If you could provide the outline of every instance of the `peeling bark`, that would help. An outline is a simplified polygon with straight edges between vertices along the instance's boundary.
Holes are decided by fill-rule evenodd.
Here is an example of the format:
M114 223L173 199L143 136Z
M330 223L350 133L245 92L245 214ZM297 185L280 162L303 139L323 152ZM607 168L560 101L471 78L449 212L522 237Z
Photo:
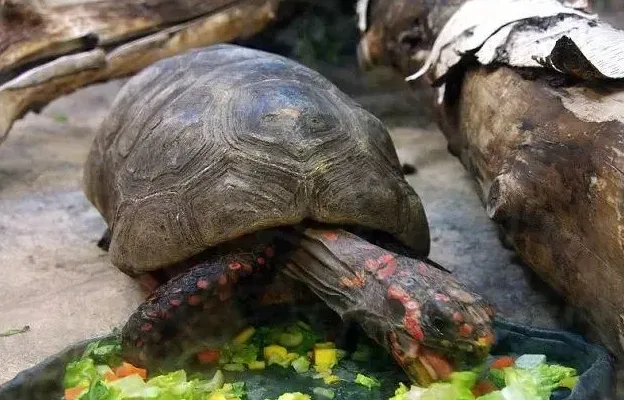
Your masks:
M149 0L118 1L114 0L48 0L45 4L35 1L6 0L0 4L0 112L0 143L5 139L13 122L29 110L42 106L54 99L87 85L130 75L159 60L194 48L248 37L262 30L275 18L279 0L187 0L181 1Z
M449 148L475 178L488 215L502 227L506 240L532 269L584 314L589 334L600 340L619 356L624 356L624 80L604 79L619 72L621 57L616 51L604 49L624 43L624 33L599 20L589 24L583 16L572 12L551 22L547 16L530 20L514 21L482 37L477 45L467 46L450 64L444 56L433 60L427 75L429 82L437 82L435 108L440 126L449 143ZM408 46L397 52L393 44L397 37L382 36L376 41L384 56L363 60L370 64L394 58L394 63L407 77L423 65L412 62L416 51ZM378 27L392 25L392 18L381 14L368 23L368 28L388 32ZM423 38L422 49L431 49L441 29L432 29L433 39ZM418 18L426 20L426 7L427 0L422 0ZM597 60L606 60L610 68L597 67ZM546 54L550 62L539 63L535 61ZM589 42L600 43L601 51L598 46L586 47ZM369 40L368 30L363 36L362 42ZM450 47L462 48L457 41ZM613 36L621 39L610 43Z

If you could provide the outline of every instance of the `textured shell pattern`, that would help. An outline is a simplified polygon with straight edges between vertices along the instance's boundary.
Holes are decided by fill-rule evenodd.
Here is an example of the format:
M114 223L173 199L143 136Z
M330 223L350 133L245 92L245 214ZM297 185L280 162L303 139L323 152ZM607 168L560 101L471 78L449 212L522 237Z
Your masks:
M110 251L113 264L130 274L153 270L184 260L210 247L257 230L295 224L307 219L325 223L357 225L385 231L422 254L429 251L429 233L426 218L419 197L404 179L393 143L384 125L318 73L284 57L242 47L224 44L196 50L157 62L129 80L121 90L95 138L85 166L84 181L86 195L103 216L112 232Z

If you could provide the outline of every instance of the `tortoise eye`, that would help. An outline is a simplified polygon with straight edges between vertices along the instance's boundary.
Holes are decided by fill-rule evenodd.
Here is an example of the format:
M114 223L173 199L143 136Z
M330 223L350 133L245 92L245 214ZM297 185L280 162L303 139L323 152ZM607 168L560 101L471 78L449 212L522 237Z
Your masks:
M438 317L434 317L432 320L432 327L438 331L442 332L446 326L446 324L444 320L442 318Z

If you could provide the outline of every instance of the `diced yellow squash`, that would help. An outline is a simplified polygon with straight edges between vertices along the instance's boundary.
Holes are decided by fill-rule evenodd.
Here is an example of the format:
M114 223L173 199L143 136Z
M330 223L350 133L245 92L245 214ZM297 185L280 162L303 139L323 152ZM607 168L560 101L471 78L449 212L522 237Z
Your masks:
M332 384L337 382L340 380L338 376L331 374L329 375L327 375L323 376L323 379L326 384Z
M264 348L264 358L267 360L274 358L286 358L288 351L286 348L278 345L271 345Z
M242 344L246 342L253 336L255 332L255 328L253 327L248 327L237 335L232 341L233 343L238 344Z
M337 354L336 349L315 348L314 351L314 357L315 369L319 372L326 371L332 368L337 362Z

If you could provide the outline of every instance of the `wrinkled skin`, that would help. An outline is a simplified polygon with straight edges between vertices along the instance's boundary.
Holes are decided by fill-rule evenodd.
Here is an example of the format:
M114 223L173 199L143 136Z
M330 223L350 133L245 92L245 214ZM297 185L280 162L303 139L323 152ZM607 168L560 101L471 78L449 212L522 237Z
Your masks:
M243 328L251 307L298 302L312 301L309 288L344 320L358 323L370 337L386 348L411 378L422 384L428 384L432 379L445 377L448 363L478 361L486 355L494 339L491 323L492 311L484 301L464 287L449 274L423 262L388 251L344 230L296 227L276 230L250 236L236 243L231 243L202 262L185 270L159 287L131 317L123 330L123 345L126 358L140 365L161 365L174 354L191 350L178 348L186 339L208 338L221 343ZM296 280L290 281L284 277L276 285L273 279L277 270Z

